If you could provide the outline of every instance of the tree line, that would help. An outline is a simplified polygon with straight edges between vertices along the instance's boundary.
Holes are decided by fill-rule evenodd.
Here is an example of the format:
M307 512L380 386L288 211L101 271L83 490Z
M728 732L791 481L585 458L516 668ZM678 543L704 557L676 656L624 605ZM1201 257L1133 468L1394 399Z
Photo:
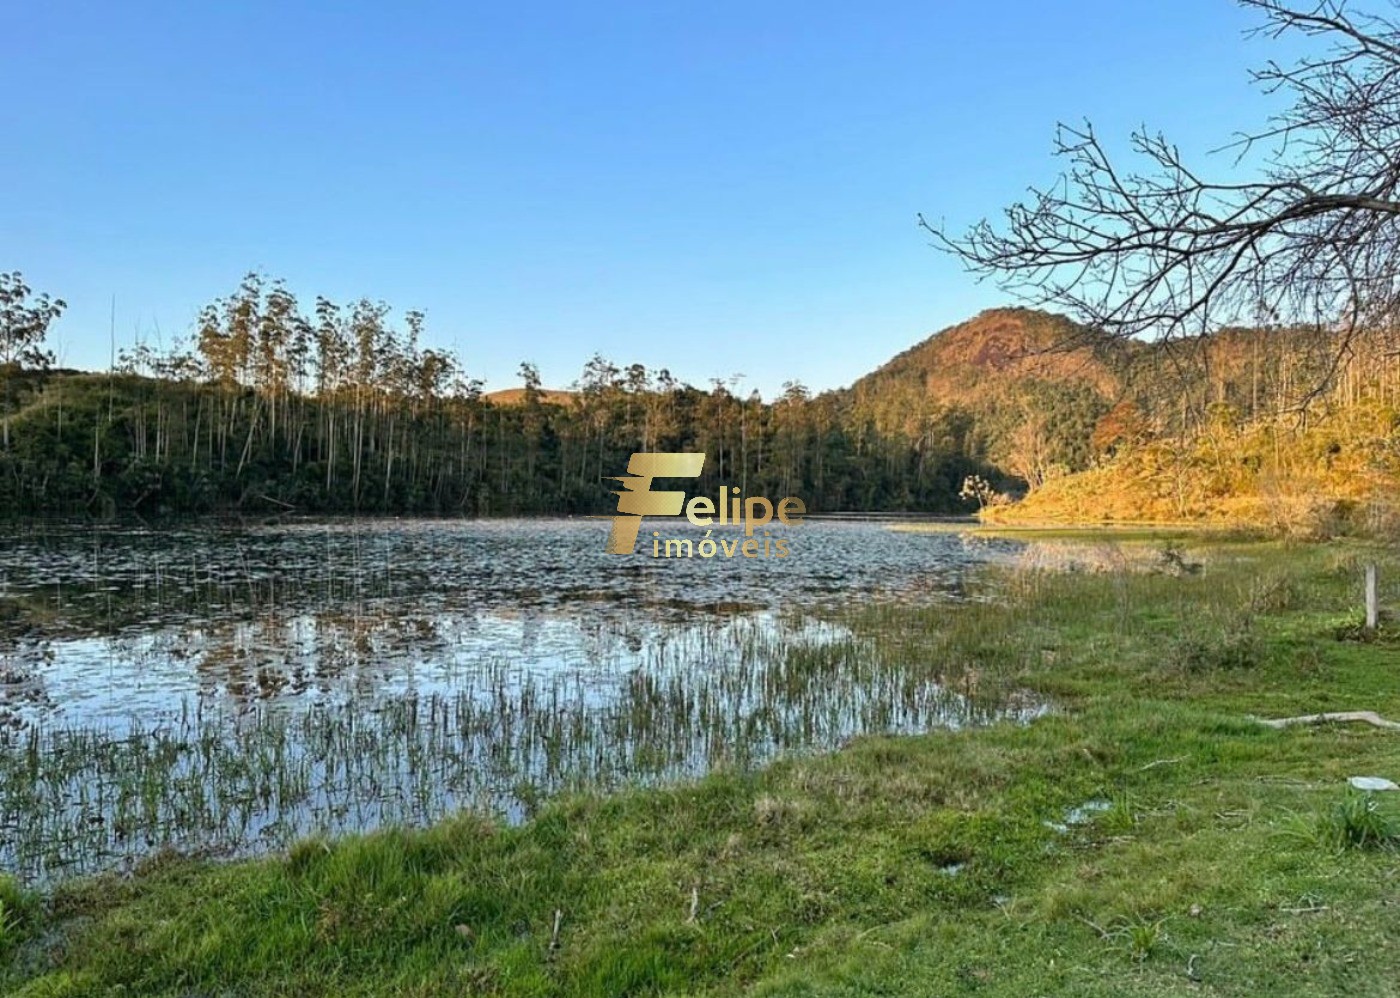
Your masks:
M233 293L203 308L191 338L162 350L144 343L122 351L109 373L54 371L41 339L64 303L31 293L18 274L7 275L0 338L4 437L0 441L0 511L10 514L166 514L215 512L404 513L487 515L604 512L613 507L611 476L621 473L633 451L702 451L708 455L699 489L737 484L748 494L801 495L812 510L915 510L954 513L968 508L957 492L968 474L997 474L968 432L966 414L942 410L916 436L880 423L875 412L835 393L815 395L792 381L775 400L737 391L733 380L715 379L704 389L678 381L668 372L591 357L569 393L545 392L533 364L520 365L523 390L510 402L493 401L454 353L424 346L424 315L410 310L397 320L388 305L364 298L344 305L319 296L308 310L285 284L250 273Z
M342 305L321 297L307 310L283 283L250 273L233 293L206 306L187 342L124 349L109 372L55 371L43 338L65 304L28 288L19 273L0 276L0 515L142 516L215 513L590 514L613 510L615 481L634 451L706 452L705 472L692 488L712 495L721 484L739 485L747 495L800 496L812 511L907 511L960 514L1095 468L1119 467L1074 507L1081 518L1115 497L1154 490L1181 507L1197 479L1218 481L1216 489L1258 491L1252 478L1296 479L1279 471L1314 459L1300 441L1337 437L1325 459L1363 441L1373 456L1388 447L1400 412L1400 331L1390 327L1362 334L1276 327L1224 330L1193 345L1114 342L1040 373L1006 372L984 359L956 369L954 379L976 382L958 397L928 381L957 356L936 350L955 330L920 345L844 390L814 394L792 381L772 400L737 390L736 379L712 379L704 389L679 381L668 371L591 357L568 392L546 391L533 364L520 364L521 389L493 399L454 353L424 346L425 316L364 299ZM1046 313L1001 309L1022 329L1049 328L1054 340L1091 333ZM1245 478L1222 471L1223 433L1272 443L1241 454ZM979 333L961 346L978 355L987 341ZM1364 409L1369 423L1335 416ZM1307 437L1310 424L1321 420L1326 432ZM1123 509L1156 507L1137 498ZM1213 458L1197 461L1204 440Z

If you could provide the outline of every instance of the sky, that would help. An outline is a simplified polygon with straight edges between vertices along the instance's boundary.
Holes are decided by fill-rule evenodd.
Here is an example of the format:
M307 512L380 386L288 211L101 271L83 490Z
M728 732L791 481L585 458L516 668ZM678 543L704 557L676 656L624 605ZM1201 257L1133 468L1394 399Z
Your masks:
M249 269L285 279L308 312L318 294L343 302L363 296L427 313L426 345L454 349L489 390L516 385L521 361L538 364L546 386L567 387L591 355L663 368L696 385L742 373L741 388L773 396L791 379L817 390L843 386L939 329L1011 300L932 247L917 214L959 230L1055 177L1054 123L1087 119L1112 142L1143 123L1204 154L1270 109L1246 74L1276 51L1243 33L1254 21L1228 0L999 0L853 4L820 2L442 3L39 4L0 0L10 44L0 66L0 89L7 95L0 186L0 266L70 304L49 340L65 367L106 368L112 348L188 335L199 307L234 290Z

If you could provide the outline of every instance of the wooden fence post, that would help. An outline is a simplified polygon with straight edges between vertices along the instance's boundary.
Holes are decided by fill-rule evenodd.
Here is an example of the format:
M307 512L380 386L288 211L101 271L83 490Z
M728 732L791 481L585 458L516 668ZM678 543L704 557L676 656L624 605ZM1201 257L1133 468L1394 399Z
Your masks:
M1373 563L1366 566L1365 573L1366 628L1369 632L1377 629L1379 620L1377 566Z

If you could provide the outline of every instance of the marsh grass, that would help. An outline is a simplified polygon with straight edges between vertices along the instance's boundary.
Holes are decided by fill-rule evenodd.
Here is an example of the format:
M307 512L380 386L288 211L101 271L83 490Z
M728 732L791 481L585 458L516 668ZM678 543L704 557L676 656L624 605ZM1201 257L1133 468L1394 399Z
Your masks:
M331 835L395 825L424 826L462 808L523 821L552 795L568 790L613 788L695 776L717 769L748 770L783 753L831 749L856 734L916 732L1034 714L1036 701L1016 698L1000 683L994 653L937 664L855 634L843 623L785 615L703 619L667 632L633 669L530 675L493 660L465 671L455 691L325 700L299 711L264 703L236 712L191 709L170 723L118 732L98 727L38 725L0 734L0 861L34 884L109 868L129 868L144 857L165 850L220 856L248 855L285 847L303 835Z
M5 876L0 876L0 956L5 956L16 946L24 928L24 924L33 907L33 898L23 893L15 879Z
M1212 632L1202 629L1179 636L1169 651L1169 658L1173 665L1188 672L1199 673L1253 668L1258 665L1261 654L1261 643L1245 623L1227 630Z

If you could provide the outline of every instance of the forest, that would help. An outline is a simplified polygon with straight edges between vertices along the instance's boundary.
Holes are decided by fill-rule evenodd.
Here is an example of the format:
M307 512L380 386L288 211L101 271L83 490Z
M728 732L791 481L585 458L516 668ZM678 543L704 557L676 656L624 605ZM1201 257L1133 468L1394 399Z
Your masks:
M949 411L923 440L880 433L870 416L791 382L777 400L741 395L719 379L703 390L677 381L668 372L592 357L569 392L544 391L534 365L521 363L522 389L493 400L456 355L422 346L425 316L410 310L396 323L387 305L364 299L343 306L319 297L308 311L284 284L250 273L232 294L204 308L190 342L160 352L145 344L123 350L109 373L51 370L40 347L42 318L15 319L27 299L31 313L44 306L14 274L2 332L15 357L2 357L4 439L0 444L0 510L10 514L162 515L212 512L409 513L485 515L604 512L615 504L608 477L621 473L633 451L702 451L708 455L700 489L731 481L748 491L803 495L810 508L959 510L958 488L968 473L991 472L968 441L960 414Z
M930 337L844 389L816 394L794 381L772 400L738 392L734 380L714 379L703 388L679 381L669 372L592 356L568 390L545 389L533 364L520 364L521 388L488 394L460 356L424 346L426 316L365 298L343 305L318 296L308 309L285 284L250 272L232 293L205 306L189 338L160 351L144 343L120 351L110 372L55 370L43 339L65 304L34 292L14 273L0 276L0 512L14 516L71 515L156 517L187 514L376 513L450 515L585 514L611 511L613 481L634 451L701 451L708 455L699 491L733 482L749 494L799 495L812 511L983 513L996 517L1091 520L1270 519L1260 496L1308 495L1310 503L1363 505L1400 483L1395 430L1400 399L1400 356L1394 332L1364 336L1305 329L1228 329L1191 345L1125 341L1040 311L996 308Z

